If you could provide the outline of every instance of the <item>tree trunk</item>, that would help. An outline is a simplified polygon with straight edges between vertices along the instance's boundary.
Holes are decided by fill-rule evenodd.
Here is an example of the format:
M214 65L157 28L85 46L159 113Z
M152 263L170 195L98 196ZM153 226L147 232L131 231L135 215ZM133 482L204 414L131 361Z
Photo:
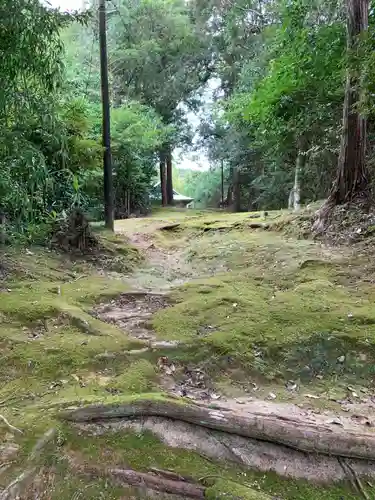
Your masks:
M300 141L300 145L297 157L295 171L295 175L293 191L293 208L295 211L299 211L301 207L300 201L301 199L301 174L305 168L306 160L306 146L303 141Z
M292 210L294 205L294 189L293 187L290 191L288 201L288 210Z
M0 243L1 245L5 245L6 239L6 219L5 214L0 211Z
M236 167L233 167L233 196L234 194L233 211L236 212L240 212L241 208L241 190L240 177L239 170L238 166L234 166Z
M162 206L166 206L167 204L167 195L166 174L166 157L164 151L160 151L160 182L161 192Z
M343 113L343 126L337 172L336 179L331 189L328 201L328 205L337 205L349 202L359 197L368 198L369 194L368 172L365 164L367 127L366 118L360 114L356 106L361 96L361 74L348 68L347 75ZM347 0L347 48L348 54L353 52L358 56L358 36L368 29L368 22L369 0Z
M167 204L169 205L173 205L173 186L172 165L172 153L170 145L168 145L166 149L166 182L167 200Z

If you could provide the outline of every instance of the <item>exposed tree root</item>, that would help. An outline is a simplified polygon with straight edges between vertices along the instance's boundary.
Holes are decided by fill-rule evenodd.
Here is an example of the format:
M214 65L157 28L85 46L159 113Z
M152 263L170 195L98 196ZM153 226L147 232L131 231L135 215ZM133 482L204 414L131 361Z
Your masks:
M80 464L73 460L69 460L71 467L75 469L79 473L87 475L91 477L105 477L113 479L116 483L139 488L145 488L164 493L175 495L179 495L183 498L188 498L205 499L205 487L191 482L185 478L181 478L181 476L174 475L170 477L171 473L167 473L167 471L158 471L158 474L154 473L146 473L140 472L130 469L103 467L92 465Z
M323 416L309 416L277 414L277 406L266 409L260 407L255 404L250 404L240 410L234 407L227 407L223 404L217 406L217 410L203 405L195 405L186 402L164 398L158 398L149 399L135 398L124 404L116 404L84 407L63 413L62 418L76 422L86 422L127 417L148 416L165 417L190 423L206 428L223 431L231 434L284 445L297 450L305 452L368 460L375 460L375 433L371 432L363 425L353 424L348 420L340 426L334 419L330 420Z
M361 481L353 467L345 460L345 458L338 457L338 460L341 466L352 485L355 491L356 491L366 500L370 500L370 498L365 490Z
M9 422L4 416L0 414L0 420L2 420L8 428L12 431L16 432L20 434L23 434L23 431L15 427L11 424Z
M40 467L40 458L42 453L55 437L56 433L56 429L49 429L36 444L28 457L26 469L14 480L0 493L0 500L12 500L20 497L20 492L24 490L29 482L33 479Z
M159 230L164 231L174 231L181 228L181 224L177 223L172 223L174 224L170 224L160 227Z

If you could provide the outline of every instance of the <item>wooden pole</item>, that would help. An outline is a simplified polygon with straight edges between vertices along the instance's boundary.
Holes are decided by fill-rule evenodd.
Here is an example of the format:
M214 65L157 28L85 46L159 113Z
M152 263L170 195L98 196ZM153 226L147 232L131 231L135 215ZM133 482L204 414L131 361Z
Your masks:
M109 93L108 70L107 44L106 27L106 13L105 0L99 0L99 28L100 50L101 83L102 103L102 142L104 150L103 157L104 179L104 195L105 217L105 227L113 231L114 229L114 205L112 168L111 151L110 120L110 106Z

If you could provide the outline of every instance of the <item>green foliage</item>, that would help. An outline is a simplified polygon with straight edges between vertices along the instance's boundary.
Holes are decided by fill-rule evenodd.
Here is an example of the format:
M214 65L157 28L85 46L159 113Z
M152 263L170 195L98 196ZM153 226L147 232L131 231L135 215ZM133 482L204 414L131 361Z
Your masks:
M169 134L173 131L172 127L164 126L161 119L153 109L137 103L129 103L113 110L112 115L112 133L113 143L112 148L114 169L115 173L116 203L119 216L124 214L120 211L125 209L125 213L129 214L128 204L133 209L143 210L147 208L149 188L155 175L156 153L165 141Z
M190 171L184 180L184 194L193 198L194 198L194 203L196 207L210 207L217 208L221 200L221 172L219 168L215 168L207 171Z
M192 97L192 93L205 83L210 75L210 63L211 55L205 38L194 23L186 3L181 0L158 0L151 2L147 0L122 0L119 10L120 15L113 18L111 33L113 38L114 48L113 74L115 79L116 94L121 98L129 95L154 108L167 124L172 120L179 104Z
M80 193L81 181L76 177L83 164L88 171L98 164L100 148L95 140L90 140L87 134L89 128L85 104L81 101L66 101L59 92L63 79L63 47L60 37L60 30L73 20L82 18L62 14L42 6L37 0L25 1L2 2L0 49L2 53L0 64L0 116L1 134L0 161L0 210L5 214L8 224L7 237L21 236L27 240L42 241L49 223L57 213L70 207L72 203L81 202Z
M210 154L215 160L224 158L232 170L238 169L243 192L248 194L245 199L241 195L243 209L248 198L253 208L279 208L286 206L289 192L293 185L296 159L300 153L306 158L306 166L301 174L303 200L307 202L311 200L324 197L331 184L338 151L344 89L345 61L345 34L341 4L334 0L329 2L297 0L289 1L279 0L268 4L260 17L249 4L243 5L240 1L228 3L221 20L221 31L217 36L227 35L218 50L221 63L220 68L221 74L232 75L222 85L224 93L218 104L225 112L225 116L214 111L208 133ZM228 47L237 43L237 50L228 57ZM247 32L240 28L245 22L252 23Z

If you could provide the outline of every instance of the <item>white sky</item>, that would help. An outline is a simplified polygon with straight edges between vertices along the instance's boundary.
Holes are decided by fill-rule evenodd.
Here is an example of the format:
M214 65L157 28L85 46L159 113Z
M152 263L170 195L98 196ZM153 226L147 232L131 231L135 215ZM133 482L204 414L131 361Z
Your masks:
M83 3L82 0L48 0L49 3L55 8L59 8L64 11L71 10L78 10L81 8Z

